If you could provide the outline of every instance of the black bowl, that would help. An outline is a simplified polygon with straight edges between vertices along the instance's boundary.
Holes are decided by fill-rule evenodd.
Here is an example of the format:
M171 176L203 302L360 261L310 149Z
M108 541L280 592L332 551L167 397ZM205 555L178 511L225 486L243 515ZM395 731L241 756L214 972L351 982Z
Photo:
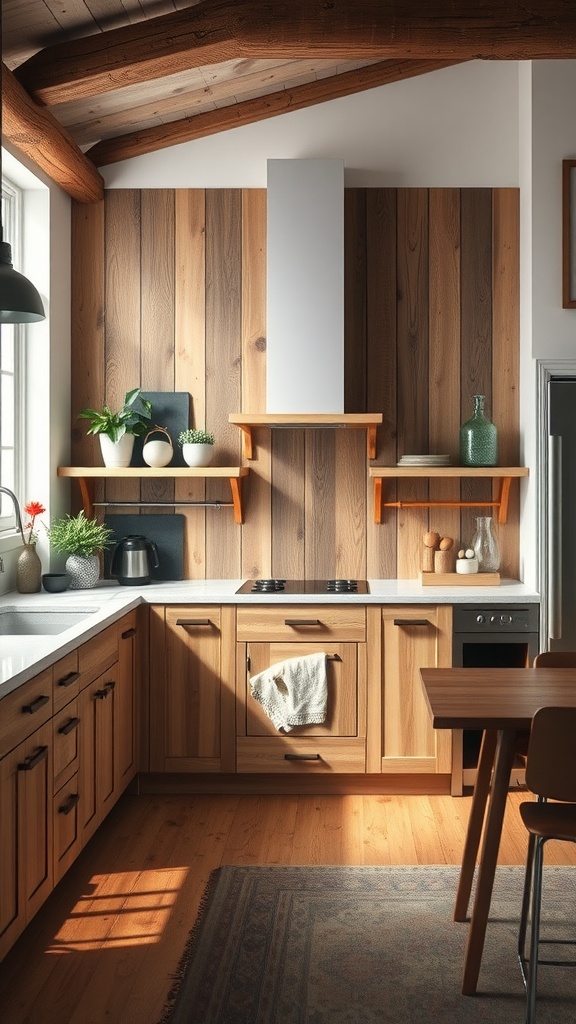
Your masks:
M45 591L53 593L62 592L68 589L70 582L70 576L66 573L46 573L42 575L42 584Z

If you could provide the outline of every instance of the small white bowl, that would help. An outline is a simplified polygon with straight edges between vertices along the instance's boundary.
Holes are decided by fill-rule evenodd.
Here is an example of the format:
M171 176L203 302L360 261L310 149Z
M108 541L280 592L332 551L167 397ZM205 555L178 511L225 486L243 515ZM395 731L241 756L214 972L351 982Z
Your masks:
M463 574L472 574L478 572L478 561L476 557L472 558L456 559L456 572Z

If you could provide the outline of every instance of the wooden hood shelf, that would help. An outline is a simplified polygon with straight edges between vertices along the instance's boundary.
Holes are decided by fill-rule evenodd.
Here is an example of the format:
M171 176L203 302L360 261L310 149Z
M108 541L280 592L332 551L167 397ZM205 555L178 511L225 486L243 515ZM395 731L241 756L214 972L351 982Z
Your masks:
M373 460L376 456L376 430L383 420L383 413L287 414L264 414L234 413L229 415L229 422L238 426L243 434L243 454L246 459L253 459L253 429L258 427L302 429L337 428L365 429L367 433L367 457Z

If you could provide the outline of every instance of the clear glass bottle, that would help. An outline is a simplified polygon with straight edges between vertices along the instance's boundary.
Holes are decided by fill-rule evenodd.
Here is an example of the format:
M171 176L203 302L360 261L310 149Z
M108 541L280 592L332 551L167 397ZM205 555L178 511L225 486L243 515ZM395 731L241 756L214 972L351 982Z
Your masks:
M498 461L498 436L496 427L484 414L485 395L473 395L474 411L472 417L460 427L460 457L461 465L474 467L495 466Z
M472 546L475 552L478 562L478 572L497 572L500 565L500 555L499 546L493 523L493 518L489 516L475 518L477 526L472 542Z

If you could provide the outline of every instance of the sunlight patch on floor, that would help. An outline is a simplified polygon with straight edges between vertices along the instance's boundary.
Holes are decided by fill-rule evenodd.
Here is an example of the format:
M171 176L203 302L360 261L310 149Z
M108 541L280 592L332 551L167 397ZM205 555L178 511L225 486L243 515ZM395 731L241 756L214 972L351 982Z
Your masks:
M160 940L170 914L176 903L189 871L189 867L182 867L104 875L94 875L90 882L90 890L70 910L66 920L47 952L60 954L76 951L91 951L102 947L115 948L134 945L153 944Z

